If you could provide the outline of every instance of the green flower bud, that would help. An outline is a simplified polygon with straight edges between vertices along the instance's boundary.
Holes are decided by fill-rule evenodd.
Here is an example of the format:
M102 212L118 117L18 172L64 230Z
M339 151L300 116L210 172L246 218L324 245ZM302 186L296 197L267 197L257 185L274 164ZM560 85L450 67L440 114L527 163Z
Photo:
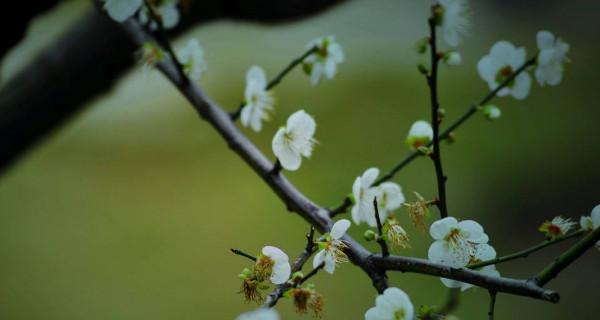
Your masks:
M491 104L484 106L482 111L484 115L487 119L492 121L495 120L499 119L501 116L501 110L496 106L492 104Z
M416 47L416 51L420 54L422 54L426 53L429 45L429 41L430 41L429 37L424 37L416 42L415 47Z
M430 72L429 71L428 67L423 64L420 64L417 66L420 73L424 75L426 75Z
M366 241L371 241L375 240L376 236L377 236L375 232L374 231L369 229L365 231L363 236Z

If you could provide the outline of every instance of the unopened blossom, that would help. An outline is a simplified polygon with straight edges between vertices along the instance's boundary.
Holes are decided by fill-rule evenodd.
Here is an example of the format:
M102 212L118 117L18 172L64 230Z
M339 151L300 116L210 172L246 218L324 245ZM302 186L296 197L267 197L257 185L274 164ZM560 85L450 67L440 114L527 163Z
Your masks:
M415 227L424 230L426 229L425 220L429 215L429 207L430 203L423 198L419 193L415 192L414 193L417 199L416 201L402 204L408 209L408 213Z
M467 30L469 23L467 16L467 11L468 9L466 0L437 0L437 5L434 10L436 22L441 28L443 38L448 45L455 47L459 44L462 38L467 34Z
M254 64L248 71L246 75L245 104L241 112L240 119L243 126L250 127L257 132L262 129L262 122L270 120L270 113L273 109L273 104L274 100L271 92L266 90L267 82L266 74L262 68Z
M342 48L335 40L334 36L328 36L324 37L320 37L312 40L306 45L307 50L316 47L316 52L313 53L306 58L303 63L303 67L305 71L310 77L311 84L315 86L319 83L320 79L324 76L331 80L335 76L337 69L337 65L344 62L344 54Z
M279 315L275 309L267 308L261 308L254 311L247 312L239 315L236 319L237 320L279 320L280 316Z
M377 296L375 306L369 309L365 314L365 320L412 320L414 317L414 307L408 295L401 289L394 287L390 287L384 290L383 294Z
M451 51L444 54L443 59L444 62L448 65L455 66L461 64L462 60L462 57L460 53L456 51Z
M135 14L135 12L143 5L143 0L104 0L104 8L107 12L110 17L118 22L123 22Z
M483 107L483 113L485 117L489 120L496 120L500 118L502 113L501 112L501 111L497 106L492 104L489 104Z
M505 81L518 69L526 63L526 52L524 47L517 48L511 43L507 41L499 41L492 46L489 54L480 59L477 65L478 72L481 78L488 83L490 90L494 90ZM524 70L497 93L499 97L511 95L515 98L521 100L527 97L531 86L531 76Z
M433 139L433 130L429 122L422 120L414 122L410 129L407 137L406 142L412 150L416 150L420 147L427 146Z
M433 223L430 227L430 234L434 241L429 248L428 253L429 260L449 266L458 268L466 266L475 254L476 246L487 243L489 239L480 224L472 220L466 220L459 222L454 217L447 217Z
M562 79L562 75L565 63L569 61L567 55L570 48L569 44L565 42L561 39L556 37L549 31L541 31L537 33L537 44L539 51L537 62L537 67L535 71L535 75L536 79L540 85L548 84L553 86L559 84Z
M288 256L279 248L271 246L264 246L259 256L258 256L254 266L254 273L260 282L261 281L269 280L274 284L281 284L286 282L289 278L291 273L291 269Z
M545 222L537 229L542 232L545 233L546 237L553 239L562 236L566 235L569 230L576 224L572 221L570 219L566 219L560 216L558 216L549 221Z
M385 239L390 246L396 248L402 249L406 248L410 248L409 239L408 235L402 227L397 219L389 215L383 224L382 228L382 232Z
M318 243L320 250L313 259L313 268L318 268L323 262L325 271L331 274L333 274L337 265L341 263L348 262L348 258L344 251L347 247L347 246L341 239L351 225L350 221L346 219L342 219L334 223L330 232L324 235L325 240Z
M153 6L155 12L161 20L163 28L167 29L171 29L175 27L179 23L180 17L180 13L178 8L178 4L179 0L158 0ZM149 20L151 15L149 13L147 8L143 8L139 14L139 21L143 24L147 24ZM155 31L158 27L158 24L154 21L150 21L150 28Z
M353 221L357 224L365 222L372 227L377 226L376 222L374 206L374 199L377 198L378 204L379 217L383 221L391 211L400 207L405 199L401 188L398 184L391 182L386 182L376 186L373 185L379 174L379 169L375 168L369 168L360 176L355 179L352 189L354 200L354 205L351 210Z
M279 129L274 136L272 143L272 148L282 167L288 170L293 171L297 170L300 166L302 161L302 157L310 157L312 153L313 147L316 142L314 136L316 129L316 122L312 117L303 110L299 110L294 113L288 118L286 126Z
M185 74L191 79L195 81L200 80L202 74L206 71L207 67L206 62L204 58L204 52L199 42L195 39L190 39L185 47L182 48L178 51L177 56L179 60L183 67Z
M495 249L491 246L487 244L479 244L474 246L474 250L470 260L468 264L473 264L497 258ZM450 288L461 288L461 291L464 291L474 286L471 284L467 283L445 278L440 278L441 282L446 286ZM488 276L500 277L500 273L496 269L495 265L488 265L481 268L473 270Z

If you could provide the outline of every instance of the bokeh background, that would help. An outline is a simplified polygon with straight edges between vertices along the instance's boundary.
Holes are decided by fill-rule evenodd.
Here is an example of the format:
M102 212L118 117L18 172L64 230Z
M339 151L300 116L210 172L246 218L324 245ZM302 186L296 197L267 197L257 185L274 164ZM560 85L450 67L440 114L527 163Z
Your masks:
M242 302L237 275L249 263L227 251L233 246L255 254L265 244L280 246L293 257L303 246L307 223L287 211L265 184L238 158L159 73L136 68L115 89L95 101L82 113L42 142L0 178L0 319L229 319L255 306ZM535 51L535 33L541 29L551 30L572 44L571 60L562 83L557 87L533 87L526 101L503 98L494 101L504 111L500 121L491 122L478 115L457 131L457 142L443 146L443 158L448 180L449 210L455 217L481 221L499 254L506 254L543 240L536 228L546 219L559 214L577 219L600 201L598 81L599 8L597 1L471 1L472 31L460 49L464 59L462 66L441 68L440 87L442 105L451 121L487 92L487 85L479 79L474 65L496 40L505 39L526 47L530 55ZM273 26L227 21L202 25L179 38L174 44L181 45L190 37L197 37L205 48L209 70L200 84L220 105L233 110L242 98L245 72L253 64L262 65L271 76L302 52L306 42L319 35L334 34L345 49L346 59L336 78L313 89L300 69L295 71L276 88L277 108L274 120L259 133L243 130L269 155L272 135L292 112L302 107L317 119L319 146L298 172L285 174L307 195L324 206L336 205L350 190L354 178L369 167L389 168L406 154L405 136L412 121L429 118L428 91L415 66L424 60L413 51L415 41L427 34L428 3L417 1L350 1L318 16L295 23ZM599 285L600 252L592 250L548 286L562 293L562 301L555 305L526 298L498 295L497 319L594 319L600 310L596 296ZM345 264L332 276L320 273L314 280L327 301L323 319L359 319L374 302L375 292L361 271ZM7 57L2 66L2 78L7 80L91 7L87 1L68 1L36 20L24 42ZM415 305L442 304L447 292L438 279L414 274L390 274L391 283L407 291ZM435 192L433 165L427 159L419 159L395 177L410 200L415 190L430 198ZM525 259L503 264L498 268L503 275L524 278L533 275L566 247L559 245ZM489 296L484 289L467 290L455 315L467 320L486 317ZM396 213L406 225L414 247L400 253L425 258L430 236L414 230L402 209ZM290 301L282 300L278 307L285 319L307 319L294 313ZM350 234L360 238L365 226L353 227Z

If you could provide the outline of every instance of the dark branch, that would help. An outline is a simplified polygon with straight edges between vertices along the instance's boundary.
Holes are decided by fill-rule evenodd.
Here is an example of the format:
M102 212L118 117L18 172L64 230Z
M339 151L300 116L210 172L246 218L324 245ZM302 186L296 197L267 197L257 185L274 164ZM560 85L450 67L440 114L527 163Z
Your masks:
M329 231L333 225L333 221L329 217L327 210L318 206L305 196L281 174L275 175L270 174L273 165L268 159L234 124L227 113L215 103L193 82L176 87L188 100L202 118L208 122L222 137L233 151L239 155L271 188L288 208L295 212L322 233ZM488 289L557 302L559 298L558 293L538 287L535 283L505 278L490 277L467 269L453 269L447 266L432 263L423 259L392 256L384 258L378 255L374 255L349 236L345 235L342 239L348 247L345 251L351 261L365 272L371 279L375 288L380 293L387 287L386 270L393 270L406 271L445 277L473 284ZM179 74L170 60L158 63L157 68L174 84L182 83L179 78ZM129 21L124 26L134 40L140 44L146 42L149 37L137 23ZM307 260L308 256L302 255L298 260ZM302 263L293 265L301 267Z

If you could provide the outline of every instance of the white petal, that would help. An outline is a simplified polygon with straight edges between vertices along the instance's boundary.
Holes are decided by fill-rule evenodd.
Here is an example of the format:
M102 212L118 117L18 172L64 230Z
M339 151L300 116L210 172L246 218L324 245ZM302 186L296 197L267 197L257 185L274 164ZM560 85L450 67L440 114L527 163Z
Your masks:
M285 262L276 263L273 267L272 273L270 279L273 284L282 284L286 282L289 278L291 273L291 267L290 265L287 261Z
M244 313L239 315L236 319L237 320L278 320L280 319L279 315L275 309L265 308L261 308L254 311Z
M481 261L485 261L490 260L496 258L496 253L495 249L491 246L487 244L480 244L476 246L475 253L475 258Z
M463 284L463 282L461 282L451 279L444 278L440 278L441 282L447 287L450 288L458 288L462 286Z
M333 59L329 58L328 58L325 63L324 71L327 78L331 79L335 76L336 72L336 63Z
M405 199L404 195L403 195L401 187L397 184L392 182L386 182L380 185L386 198L386 210L394 210L400 207L404 203Z
M280 249L276 247L272 246L264 246L262 250L262 254L269 257L278 263L280 262L284 263L289 261L287 254Z
M336 265L334 258L330 254L326 253L325 257L324 255L324 260L325 264L324 269L327 273L332 274L334 273Z
M377 178L380 172L378 168L373 167L368 169L363 173L362 178L362 186L367 188L373 185L373 184Z
M387 314L382 313L382 311L376 307L371 307L365 314L365 320L384 320L386 315Z
M546 65L552 61L554 54L554 50L552 49L548 49L550 50L541 50L538 56L538 64L539 66L543 66Z
M482 226L478 223L472 220L464 220L466 221L461 221L458 225L466 239L474 243L487 243L489 240L488 236L485 233Z
M341 47L338 43L330 43L328 47L328 54L332 60L336 62L337 63L342 63L344 60L344 56L343 51Z
M165 4L159 7L159 13L161 17L164 29L171 29L175 27L178 23L180 19L180 16L176 1L172 1Z
M324 262L326 253L326 250L321 250L314 256L313 261L313 269L316 268Z
M319 82L322 75L324 71L324 66L320 63L313 63L310 78L311 85L316 86Z
M538 32L536 37L537 43L537 45L540 50L552 48L554 46L555 38L554 36L551 32L544 30Z
M458 228L458 222L455 218L451 217L447 217L440 220L435 221L430 227L430 234L433 239L438 240L442 239L454 228Z
M353 220L356 225L361 224L362 220L362 217L360 213L360 206L359 204L355 204L352 208L351 211L351 215Z
M316 130L316 123L314 119L308 114L304 110L300 110L295 112L288 118L287 123L287 128L288 132L292 132L294 135L298 135L304 137L312 137Z
M246 104L243 108L240 115L240 120L242 124L244 127L248 127L249 126L251 121L251 117L253 105L249 104Z
M598 228L600 225L600 205L596 205L592 210L591 213L591 217L593 224L594 228Z
M345 219L338 220L340 221L335 222L331 229L330 234L333 239L338 239L342 238L348 229L350 227L351 223L349 220Z
M133 15L141 6L144 0L105 0L105 4L104 7L111 18L119 22L123 22Z
M247 71L246 78L246 82L248 83L253 82L264 90L266 86L267 83L266 74L263 69L259 66L258 65L254 65L250 67L251 68Z
M495 82L495 74L497 70L493 64L492 62L492 58L489 56L483 56L479 61L477 65L477 69L480 76L483 80L489 83L491 83Z
M297 170L300 166L302 160L300 155L296 151L292 149L289 142L285 138L285 128L280 128L275 135L273 139L272 144L273 151L276 156L280 162L283 168L288 170L293 171Z
M525 99L528 95L531 85L531 78L529 74L525 72L520 74L516 77L514 87L513 87L511 92L512 96L516 99L521 100Z

